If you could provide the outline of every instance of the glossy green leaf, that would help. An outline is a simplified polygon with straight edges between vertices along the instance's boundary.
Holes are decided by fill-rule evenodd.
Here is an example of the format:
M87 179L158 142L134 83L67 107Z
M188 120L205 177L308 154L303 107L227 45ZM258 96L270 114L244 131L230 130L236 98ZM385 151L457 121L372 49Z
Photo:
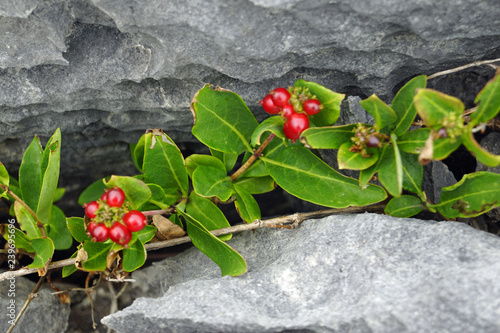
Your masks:
M237 185L245 190L251 194L260 194L269 192L273 190L277 186L273 178L269 176L265 176L263 177L251 177L239 178L232 183L235 185Z
M235 276L244 274L247 270L247 266L246 262L242 256L228 245L213 235L196 219L182 210L183 209L177 209L178 213L182 215L186 222L187 232L194 245L211 259L221 268L221 272L223 276L228 275Z
M83 247L86 252L88 257L86 261L82 263L82 268L88 271L104 271L107 266L107 256L112 247L114 243L110 242L103 242L105 243L98 242L86 241L83 243Z
M301 135L301 141L307 146L314 149L337 149L343 144L347 142L352 142L351 139L354 135L354 132L357 125L355 124L348 125L339 126L323 127L314 127L306 129Z
M155 235L155 233L157 229L155 226L151 225L146 225L143 229L137 232L136 231L138 240L144 244L145 244L151 240Z
M27 235L21 230L14 227L10 227L6 224L0 224L0 230L1 234L5 240L13 239L15 247L19 249L23 249L30 253L35 252L31 245L31 241Z
M165 191L161 186L154 184L147 184L147 185L151 192L151 196L148 202L155 205L161 209L167 209L181 198L181 194L175 188Z
M136 209L149 200L151 196L151 191L145 183L140 180L133 177L123 176L118 176L112 175L109 181L105 181L105 185L109 188L116 186L122 189L125 194L127 200L131 205L131 209Z
M448 218L462 217L466 218L480 215L494 208L500 206L500 174L485 171L467 174L456 184L442 189L441 199L439 203L435 205L430 205L429 207L437 209L439 213Z
M187 196L189 186L189 182L183 156L178 148L170 138L164 133L156 131L156 132L146 134L145 141L144 171L145 183L154 183L166 189L173 188L180 190L183 195Z
M402 192L403 178L403 172L401 156L397 145L394 139L394 135L392 135L391 140L392 146L387 149L385 154L381 157L382 159L381 164L380 162L378 173L380 181L384 187L392 196L396 197L400 196Z
M131 272L139 268L144 265L146 258L147 254L143 244L140 240L128 245L128 247L123 250L123 269L127 272Z
M78 203L81 207L82 206L86 203L90 203L89 202L98 200L105 191L107 187L104 183L103 179L99 179L87 187L80 195L78 199Z
M231 171L234 167L238 158L238 154L226 153L215 150L210 148L210 151L212 155L222 161L225 167L227 172Z
M392 129L396 124L398 118L394 110L386 104L375 95L373 95L364 100L360 101L360 105L370 114L373 116L377 130L381 130L388 126Z
M459 116L464 110L464 104L457 98L450 96L438 91L430 89L419 89L414 97L414 101L417 112L427 127L434 128L442 126L444 120L452 114Z
M55 202L61 199L64 195L66 191L66 189L64 188L57 188L54 195L53 201Z
M78 270L75 265L71 265L67 266L64 266L62 270L62 277L65 278L69 276ZM70 258L72 259L77 257L78 251L78 250L72 254Z
M269 174L265 165L263 161L259 159L257 159L240 175L239 179L247 177L261 177L268 176ZM249 153L244 156L242 163L245 163L252 154ZM277 144L277 141L273 141L272 140L271 145L276 142ZM267 149L269 146L265 148Z
M339 170L340 169L363 170L368 168L377 162L379 156L378 149L368 149L369 157L364 157L358 152L351 152L349 149L353 146L353 142L346 142L339 147L337 157Z
M462 142L467 149L475 156L478 161L485 165L489 167L497 167L500 163L500 155L495 155L482 148L479 144L475 139L473 133L470 131L462 136Z
M301 80L296 81L294 85L296 87L307 87L312 94L316 96L323 106L323 110L319 113L315 115L310 117L310 122L318 127L325 126L329 126L333 124L337 121L340 114L340 106L342 101L345 97L345 95L331 91L331 90L317 83L300 79Z
M408 153L404 152L400 152L402 161L403 181L402 185L404 189L405 189L422 197L422 191L423 171L423 167L418 161L418 155Z
M82 242L90 240L90 238L87 234L87 230L85 228L84 218L76 217L68 217L70 218L66 218L66 224L68 229L72 236L77 242L82 243Z
M223 228L230 227L230 225L226 218L220 209L211 201L198 195L194 192L192 192L189 197L189 200L186 206L186 212L203 225L209 231ZM227 235L219 236L218 238L224 241L229 241L232 237L232 233Z
M476 104L480 103L474 113L470 114L470 126L474 126L480 123L486 123L490 119L496 116L500 110L500 71L497 71L495 77L489 81L476 97L475 102Z
M262 157L271 175L279 186L291 194L301 199L306 200L321 205L334 208L342 208L350 206L364 206L384 200L387 195L383 189L374 185L369 185L366 189L361 190L356 180L342 175L330 167L306 148L298 146L291 146L293 147L284 148L277 154L270 157Z
M261 219L261 212L258 204L254 197L247 191L243 188L235 184L234 189L235 187L235 192L236 198L235 205L236 209L241 217L245 222L250 223Z
M19 184L23 201L31 208L36 211L38 204L42 183L41 167L43 152L39 137L35 136L31 143L26 150L23 156L19 171Z
M49 140L43 153L41 165L41 171L42 181L39 200L36 210L36 215L41 222L45 224L49 224L51 218L51 214L55 193L56 193L60 170L61 135L59 127L54 134Z
M462 144L462 136L453 139L449 138L440 138L436 139L433 143L433 160L442 160L446 158Z
M379 156L377 162L368 168L360 171L359 178L359 185L361 188L365 188L374 175L379 171L381 165L384 160L385 156L387 156L387 152L390 148L389 146L385 145L380 149Z
M225 201L229 199L234 191L230 177L228 177L224 168L223 170L205 165L199 165L193 173L193 187L198 194L204 197L210 197L217 196L221 201Z
M142 135L139 139L137 143L138 144L134 144L130 145L130 149L133 162L136 167L140 172L144 172L143 166L144 162L145 148L145 139L146 135Z
M56 250L65 250L71 247L73 242L73 238L68 229L66 223L66 217L63 211L57 206L52 206L52 212L49 227L48 237L52 239Z
M35 257L33 258L33 262L27 267L32 268L43 268L52 258L54 251L54 244L50 238L38 238L31 238L31 245L35 253Z
M414 105L414 97L417 89L426 88L427 78L425 75L421 75L412 79L401 88L393 99L391 106L398 118L394 132L398 136L403 135L410 127L415 118L417 111Z
M0 161L0 184L5 186L9 186L10 178L8 173L4 165Z
M225 90L219 88L215 90L211 89L209 85L207 85L197 92L192 102L191 107L195 120L192 130L193 135L200 141L209 147L216 150L229 153L239 154L245 151L253 151L250 142L251 136L253 132L258 125L257 121L240 96L233 92Z
M17 201L14 204L15 214L18 222L22 230L27 234L29 238L41 237L41 232L37 225L37 224L34 218L28 211L28 210Z
M189 177L193 178L193 172L199 165L203 165L210 166L214 168L219 169L227 173L227 169L222 161L216 157L208 155L200 154L193 154L187 157L185 161L187 170Z
M430 134L430 128L421 128L407 132L402 135L398 137L398 146L400 150L409 153L415 154L419 154L424 146Z
M400 197L396 197L391 199L386 206L384 211L387 215L404 218L413 216L421 212L424 207L421 200L415 196L409 195L401 195Z
M284 122L284 118L280 116L273 116L266 119L261 123L257 127L254 131L251 137L251 145L254 147L261 145L261 137L264 133L269 132L274 133L278 137L284 139L285 135L283 129Z

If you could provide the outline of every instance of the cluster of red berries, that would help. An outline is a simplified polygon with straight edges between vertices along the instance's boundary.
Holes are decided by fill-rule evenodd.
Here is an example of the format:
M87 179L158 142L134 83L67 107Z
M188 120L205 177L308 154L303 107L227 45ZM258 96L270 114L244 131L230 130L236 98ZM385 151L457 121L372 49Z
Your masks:
M130 210L124 205L125 201L125 195L122 189L116 187L106 191L98 200L84 205L86 215L90 220L87 226L88 234L92 237L92 241L103 242L109 239L118 244L124 246L129 243L132 237L132 232L140 231L145 227L147 220L144 214L136 210Z
M265 111L270 114L279 114L284 117L285 121L283 129L286 137L294 141L298 139L303 131L310 127L309 116L312 116L320 112L323 108L319 100L309 93L308 89L299 87L293 88L291 87L287 89L280 87L273 90L267 95L264 98L260 103Z

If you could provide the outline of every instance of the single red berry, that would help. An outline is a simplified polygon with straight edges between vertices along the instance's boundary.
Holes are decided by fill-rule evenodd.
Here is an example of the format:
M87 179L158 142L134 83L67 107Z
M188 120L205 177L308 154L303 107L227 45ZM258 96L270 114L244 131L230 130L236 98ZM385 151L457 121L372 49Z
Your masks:
M91 201L90 203L86 204L83 206L85 209L85 213L89 218L93 218L96 217L96 211L98 210L99 206L100 205L96 202L98 201Z
M439 138L445 138L449 135L447 135L447 131L446 128L443 127L439 129L437 133Z
M87 230L88 230L87 234L91 236L93 235L93 231L96 225L96 223L92 222L90 222L87 226Z
M131 231L124 225L122 223L118 222L114 222L110 229L110 231L109 236L112 241L120 245L123 245L128 244L132 237Z
M279 107L283 107L288 104L288 102L291 96L290 92L287 89L279 87L281 88L276 88L272 90L270 94L272 98L273 104Z
M94 226L91 234L92 238L93 241L102 242L106 241L109 237L110 233L110 229L103 223L100 223Z
M283 117L288 118L293 114L295 114L296 113L292 105L288 104L282 108L282 113Z
M123 216L123 221L131 232L134 232L142 230L146 224L146 218L142 212L136 210L132 210L128 212Z
M315 99L307 99L303 104L303 110L309 115L314 115L320 112L322 108L320 103L319 100Z
M100 200L105 201L107 201L107 192L105 192L101 195Z
M274 103L270 94L269 94L265 96L263 100L259 102L262 106L265 111L270 114L276 114L280 112L280 108L274 104Z
M367 146L373 148L378 146L380 142L380 140L377 136L373 135L372 135L367 138L366 143Z
M297 140L300 136L303 131L309 127L309 121L307 115L300 113L295 113L286 119L284 126L284 132L287 137L292 140Z
M117 187L112 189L107 192L107 198L106 200L108 205L112 207L119 207L124 203L125 199L125 195L122 189L121 189Z

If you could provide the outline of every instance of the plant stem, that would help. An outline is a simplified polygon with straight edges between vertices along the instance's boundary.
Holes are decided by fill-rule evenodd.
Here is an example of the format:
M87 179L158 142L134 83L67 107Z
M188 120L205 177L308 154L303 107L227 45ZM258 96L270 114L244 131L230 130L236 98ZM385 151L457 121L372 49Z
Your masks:
M465 65L451 69L435 73L427 77L428 80L441 76L457 72L472 67L491 64L500 61L500 57L496 59L490 60L478 61Z
M230 227L210 231L214 236L218 236L257 229L265 227L272 228L292 228L301 222L307 219L319 218L332 215L368 212L383 212L386 204L374 204L374 205L359 207L350 207L339 209L330 209L306 213L298 213L291 215L265 220L260 220L247 224L241 224ZM186 243L191 242L190 236L186 236L158 242L145 244L146 250L151 251ZM0 274L0 282L15 277L36 273L38 269L27 268L23 268L18 270L5 272ZM59 261L50 263L46 270L50 270L75 264L75 258L70 258ZM288 226L289 223L293 226Z
M236 172L231 175L231 180L233 181L238 178L241 174L245 172L256 159L260 157L262 152L267 146L275 136L275 134L271 133L268 137L260 146L249 158Z

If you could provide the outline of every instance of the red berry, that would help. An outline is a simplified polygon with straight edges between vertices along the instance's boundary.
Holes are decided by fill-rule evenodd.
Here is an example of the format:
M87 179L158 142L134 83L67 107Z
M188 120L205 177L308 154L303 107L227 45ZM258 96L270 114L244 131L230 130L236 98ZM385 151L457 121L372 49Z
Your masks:
M93 231L96 225L96 223L92 222L90 222L87 226L88 234L92 236L93 235Z
M439 129L437 133L439 138L445 138L449 135L447 135L447 131L446 128L443 127Z
M100 205L96 202L98 201L92 201L89 203L84 205L85 210L85 214L90 218L92 218L96 217L96 211L98 210L99 206Z
M270 94L272 98L273 104L279 107L283 107L288 104L288 102L291 96L290 92L287 89L283 88L275 88Z
M309 127L309 121L307 115L300 113L295 113L286 119L284 126L284 132L287 137L292 140L297 140L300 136L303 131Z
M112 189L107 192L107 204L112 207L119 207L123 204L125 200L125 196L124 191L117 187Z
M98 242L102 242L106 241L109 237L110 233L110 229L103 223L100 223L94 226L92 231L91 236L93 236L93 240L97 241Z
M320 112L321 110L321 103L316 99L307 99L303 104L303 110L309 115L314 115Z
M367 146L373 148L378 146L380 142L380 140L377 136L373 135L372 135L367 138L366 143Z
M105 192L101 195L100 200L105 201L107 201L107 192Z
M131 232L134 232L142 230L146 224L146 218L142 212L135 210L131 210L123 216L123 221Z
M110 229L110 231L109 236L112 241L120 245L124 245L128 243L132 239L132 235L130 231L126 226L119 222L114 222Z
M286 104L282 109L282 111L283 117L288 118L293 114L297 113L294 110L293 106L289 104Z
M265 96L263 100L259 102L262 106L265 111L270 114L276 114L280 112L280 108L274 104L274 103L270 94L269 94Z

